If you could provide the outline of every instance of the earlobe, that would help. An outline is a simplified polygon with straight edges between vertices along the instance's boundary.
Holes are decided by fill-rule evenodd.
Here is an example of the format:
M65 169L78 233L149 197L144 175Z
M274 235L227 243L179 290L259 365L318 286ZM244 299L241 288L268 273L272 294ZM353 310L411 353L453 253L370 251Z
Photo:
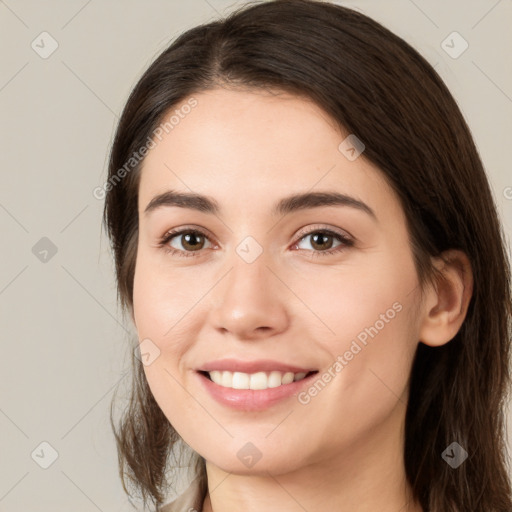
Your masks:
M437 258L434 262L439 274L435 286L430 286L426 291L422 311L422 318L419 336L419 340L428 346L441 346L453 339L459 330L466 316L473 290L473 275L470 262L466 254L458 250L444 251L441 258Z

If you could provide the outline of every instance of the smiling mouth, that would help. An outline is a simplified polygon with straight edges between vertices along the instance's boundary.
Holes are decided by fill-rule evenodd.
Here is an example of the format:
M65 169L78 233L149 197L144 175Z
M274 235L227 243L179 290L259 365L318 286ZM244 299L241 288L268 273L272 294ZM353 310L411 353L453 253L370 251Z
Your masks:
M217 370L213 371L200 371L198 372L219 386L232 389L242 389L262 390L284 386L288 384L302 380L318 372L319 371L302 372L298 373L277 371L249 373L240 372L222 371Z

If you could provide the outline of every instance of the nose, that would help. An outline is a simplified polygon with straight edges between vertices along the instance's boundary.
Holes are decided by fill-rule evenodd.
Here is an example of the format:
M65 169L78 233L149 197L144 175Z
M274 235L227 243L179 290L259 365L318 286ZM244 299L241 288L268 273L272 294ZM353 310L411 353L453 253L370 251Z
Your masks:
M213 308L211 312L211 320L215 329L225 335L229 332L234 338L247 340L265 338L279 333L285 330L289 322L289 312L286 307L286 302L289 298L290 293L282 281L268 265L268 261L263 255L250 264L235 255L230 271L213 290Z

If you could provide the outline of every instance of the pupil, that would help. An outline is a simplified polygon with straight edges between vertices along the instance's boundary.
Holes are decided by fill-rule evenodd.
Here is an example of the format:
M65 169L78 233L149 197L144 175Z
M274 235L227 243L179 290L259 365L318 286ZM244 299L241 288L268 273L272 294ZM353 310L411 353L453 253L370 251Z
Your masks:
M200 245L200 242L197 242L197 239L201 236L193 233L189 233L184 235L185 239L185 244L190 246L193 248L197 248L198 245ZM192 242L191 244L191 238L193 241L194 237L196 239L196 243Z
M322 244L322 243L325 244L328 240L330 237L330 235L322 234L315 234L317 235L313 235L313 240L315 245ZM324 246L323 248L325 249L326 247ZM317 239L321 239L320 241Z

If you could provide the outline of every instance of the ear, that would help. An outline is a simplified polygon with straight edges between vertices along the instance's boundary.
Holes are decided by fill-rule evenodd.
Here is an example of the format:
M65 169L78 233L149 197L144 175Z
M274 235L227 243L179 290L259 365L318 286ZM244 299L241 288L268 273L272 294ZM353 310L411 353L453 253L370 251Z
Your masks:
M466 254L458 250L451 250L443 252L441 256L433 261L440 274L436 281L435 286L431 286L426 290L421 312L422 317L420 327L419 340L429 346L441 346L453 339L459 330L466 316L467 311L473 292L473 275L470 262Z

